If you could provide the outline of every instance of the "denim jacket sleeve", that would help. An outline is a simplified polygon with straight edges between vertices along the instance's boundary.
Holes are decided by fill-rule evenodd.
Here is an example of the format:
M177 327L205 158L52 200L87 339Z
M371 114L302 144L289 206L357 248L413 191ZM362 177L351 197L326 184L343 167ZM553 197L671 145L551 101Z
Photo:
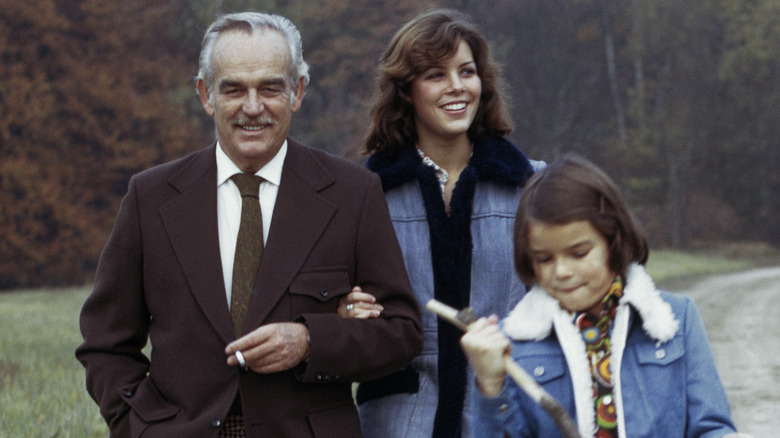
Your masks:
M557 438L562 436L553 420L543 408L529 397L511 378L507 377L503 390L497 397L486 397L476 387L476 383L472 382L473 387L474 437L534 437ZM568 413L574 417L574 402L569 374L563 353L553 336L539 342L513 342L512 358L539 384L554 397Z
M508 431L519 434L514 436L531 436L520 432L527 429L524 416L520 412L520 405L518 401L519 394L515 394L514 387L507 380L501 393L494 397L485 396L476 386L472 380L472 395L473 410L475 417L473 425L473 434L477 437L496 437L509 436Z
M676 317L680 322L680 328L676 336L667 343L658 343L639 332L641 324L634 324L627 345L622 368L622 387L626 429L642 436L680 436L681 431L685 431L685 437L720 437L735 430L731 418L727 396L718 375L713 355L701 316L692 300L686 296L663 293L664 299L671 304Z
M726 393L719 377L714 358L701 316L692 301L686 299L687 309L685 316L686 338L686 351L690 359L687 365L687 409L688 425L687 436L691 438L696 437L719 437L726 433L734 432L735 428L731 419L730 407Z

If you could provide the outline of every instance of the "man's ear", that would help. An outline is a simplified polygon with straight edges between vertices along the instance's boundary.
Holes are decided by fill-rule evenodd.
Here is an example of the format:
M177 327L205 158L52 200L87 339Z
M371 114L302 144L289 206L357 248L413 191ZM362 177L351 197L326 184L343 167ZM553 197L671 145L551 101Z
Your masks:
M212 117L214 116L214 107L210 99L208 87L203 79L197 79L197 88L203 108L208 115Z
M294 98L291 107L293 113L300 109L305 92L304 77L300 77L296 85L296 89L294 91Z

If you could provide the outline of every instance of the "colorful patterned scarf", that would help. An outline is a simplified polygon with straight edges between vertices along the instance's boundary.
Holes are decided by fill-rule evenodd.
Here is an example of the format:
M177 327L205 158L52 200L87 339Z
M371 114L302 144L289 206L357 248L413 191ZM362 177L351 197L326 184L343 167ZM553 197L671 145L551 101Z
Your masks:
M611 332L619 301L623 294L623 279L619 274L614 280L598 308L589 312L575 312L574 317L574 323L578 327L586 345L586 350L590 364L593 383L593 395L596 411L596 438L617 438L617 420L616 409L613 398L612 373L610 364L611 350Z

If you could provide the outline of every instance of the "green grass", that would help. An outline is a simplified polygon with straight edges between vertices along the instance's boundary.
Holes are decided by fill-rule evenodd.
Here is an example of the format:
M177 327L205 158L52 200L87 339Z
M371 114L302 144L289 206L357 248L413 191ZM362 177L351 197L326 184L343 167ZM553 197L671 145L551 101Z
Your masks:
M12 438L21 437L42 437L73 438L108 437L108 431L97 407L87 393L84 386L84 369L74 357L74 350L81 341L78 325L78 317L81 305L89 292L88 288L0 293L0 436Z
M663 250L653 252L647 266L649 272L658 283L670 280L727 272L745 269L751 267L751 262L746 260L736 260L711 254L700 255L669 250Z
M74 357L74 351L81 341L78 325L78 317L81 306L89 292L87 287L81 288L0 293L0 437L92 438L108 436L108 431L95 405L84 389L84 370ZM745 269L756 266L780 265L780 251L761 246L747 245L730 245L696 252L652 250L647 268L661 287L684 284L704 275Z
M648 271L658 285L664 288L682 287L703 276L738 271L761 266L780 265L780 250L762 244L730 243L693 251L683 251L662 249L658 250L651 249L650 256L647 266Z

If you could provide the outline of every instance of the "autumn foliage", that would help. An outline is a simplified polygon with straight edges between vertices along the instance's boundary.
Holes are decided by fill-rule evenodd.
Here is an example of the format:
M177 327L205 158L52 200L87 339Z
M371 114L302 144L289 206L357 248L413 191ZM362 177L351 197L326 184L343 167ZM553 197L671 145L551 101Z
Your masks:
M202 128L192 130L192 123L170 97L182 84L183 61L164 33L165 2L140 0L121 2L62 0L5 1L0 14L0 179L0 289L88 281L111 226L119 202L131 173L182 153L194 144L203 144Z
M550 161L567 152L577 152L595 161L618 181L656 246L687 247L733 239L780 244L780 110L780 3L776 0L636 0L626 1L580 0L3 0L0 10L0 290L90 282L131 174L208 145L213 139L213 125L202 110L193 88L200 40L206 27L220 13L258 9L287 16L300 28L312 77L302 108L293 116L292 136L305 143L359 161L378 59L391 36L405 21L422 11L440 5L468 12L486 36L506 78L505 96L515 127L510 139L532 158Z

